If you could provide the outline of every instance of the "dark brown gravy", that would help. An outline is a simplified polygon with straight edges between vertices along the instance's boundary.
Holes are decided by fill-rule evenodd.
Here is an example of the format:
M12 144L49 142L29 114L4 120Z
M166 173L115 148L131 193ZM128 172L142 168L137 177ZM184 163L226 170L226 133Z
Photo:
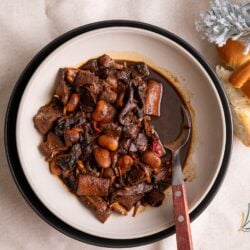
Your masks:
M161 116L158 118L154 118L153 121L156 130L159 134L163 143L171 142L171 141L175 140L180 132L181 128L182 119L181 108L182 105L186 105L181 95L171 82L167 79L161 74L154 69L150 68L151 77L156 80L162 83L163 87L163 92L161 106ZM181 153L181 161L183 165L187 157L190 148L191 142L191 137L190 137L187 144L182 148ZM164 132L159 131L165 131Z
M181 128L182 120L181 107L186 105L184 100L179 92L169 80L156 70L147 65L149 69L150 73L149 79L156 80L161 83L163 87L163 91L161 105L161 112L160 117L156 117L152 118L152 122L156 130L159 135L162 142L164 144L171 142L176 139L180 132ZM186 145L182 148L181 153L181 161L184 166L184 164L186 159L191 145L191 135ZM128 65L137 63L139 62L134 62L126 60L117 60L120 62L124 62L126 61Z

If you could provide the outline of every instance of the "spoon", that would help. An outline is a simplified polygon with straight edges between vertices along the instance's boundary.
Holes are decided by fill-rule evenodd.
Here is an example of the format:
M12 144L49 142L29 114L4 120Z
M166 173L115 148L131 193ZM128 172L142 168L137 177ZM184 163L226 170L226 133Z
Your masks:
M182 112L182 123L181 130L179 134L175 140L169 143L164 145L165 148L171 151L172 155L172 170L173 168L172 185L173 200L174 210L174 217L176 230L176 234L177 246L178 250L189 250L193 249L192 239L191 234L190 223L186 193L183 177L182 168L180 160L180 153L181 149L185 146L191 134L191 120L189 112L186 107L182 106L181 110Z

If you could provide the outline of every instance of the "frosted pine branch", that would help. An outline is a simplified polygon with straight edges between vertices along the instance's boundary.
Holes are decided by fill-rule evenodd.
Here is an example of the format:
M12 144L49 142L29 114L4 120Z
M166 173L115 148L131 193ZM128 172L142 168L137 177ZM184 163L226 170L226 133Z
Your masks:
M207 38L209 42L217 44L219 46L223 46L230 37L233 41L234 40L240 39L245 45L245 55L250 49L250 3L244 5L238 4L232 4L227 0L215 0L210 2L210 9L206 12L200 14L200 20L196 22L196 29L203 33L202 38L205 39Z

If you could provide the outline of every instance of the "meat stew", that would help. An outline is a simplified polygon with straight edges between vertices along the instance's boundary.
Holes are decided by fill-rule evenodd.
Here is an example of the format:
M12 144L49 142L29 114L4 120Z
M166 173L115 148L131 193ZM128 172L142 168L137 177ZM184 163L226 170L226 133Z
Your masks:
M84 205L93 211L97 218L104 223L113 212L125 215L134 207L134 216L139 206L149 206L156 207L161 205L165 197L164 192L171 184L172 169L170 152L166 152L158 135L152 124L152 119L159 119L161 112L161 103L163 91L170 91L172 95L167 96L173 101L173 105L181 106L183 101L170 82L161 75L142 62L136 62L121 60L113 60L109 55L104 55L98 58L90 60L78 68L65 68L59 69L54 91L50 102L39 109L34 118L34 125L43 137L39 149L48 162L51 173L57 175L71 192L75 194ZM177 120L171 125L172 135L176 132L181 121ZM184 159L185 158L190 144L186 144Z

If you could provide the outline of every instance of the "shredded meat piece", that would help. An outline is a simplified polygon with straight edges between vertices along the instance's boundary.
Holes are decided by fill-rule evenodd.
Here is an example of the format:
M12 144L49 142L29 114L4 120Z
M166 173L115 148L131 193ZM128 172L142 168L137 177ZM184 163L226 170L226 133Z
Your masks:
M93 85L98 83L99 78L93 74L93 73L89 71L79 70L77 73L76 78L74 82L74 86L79 87L85 85Z
M139 201L143 196L143 194L135 194L137 195L123 196L116 196L114 200L118 202L123 206L129 211L130 211L137 201Z
M48 104L40 108L37 114L35 115L34 120L34 124L36 128L41 134L45 135L52 127L55 121L62 115L61 111L53 108L52 105Z
M49 157L51 154L57 150L58 151L64 151L66 148L62 142L60 138L61 137L56 136L53 132L49 132L47 136L47 140L42 142L39 147L40 150L44 156Z
M127 188L125 189L117 190L115 193L115 195L122 196L128 196L141 194L146 193L152 190L153 189L153 185L150 185L145 183L141 183Z
M99 220L103 223L105 222L110 215L111 213L111 209L109 209L107 202L103 201L105 200L98 196L79 196L80 201L85 205L92 209L93 211L96 215Z
M146 204L149 204L154 207L157 207L161 205L165 197L164 193L154 189L155 190L153 190L146 194L147 195L143 198L146 200Z
M70 90L68 86L67 85L65 78L66 78L65 73L66 75L66 70L64 69L60 69L58 73L56 83L56 87L54 92L54 96L58 97L63 104L66 105L69 99L70 94Z
M92 195L101 196L106 196L108 195L109 185L109 179L93 177L94 176L82 175L79 178L78 186L77 191L77 195L86 196L94 196Z

